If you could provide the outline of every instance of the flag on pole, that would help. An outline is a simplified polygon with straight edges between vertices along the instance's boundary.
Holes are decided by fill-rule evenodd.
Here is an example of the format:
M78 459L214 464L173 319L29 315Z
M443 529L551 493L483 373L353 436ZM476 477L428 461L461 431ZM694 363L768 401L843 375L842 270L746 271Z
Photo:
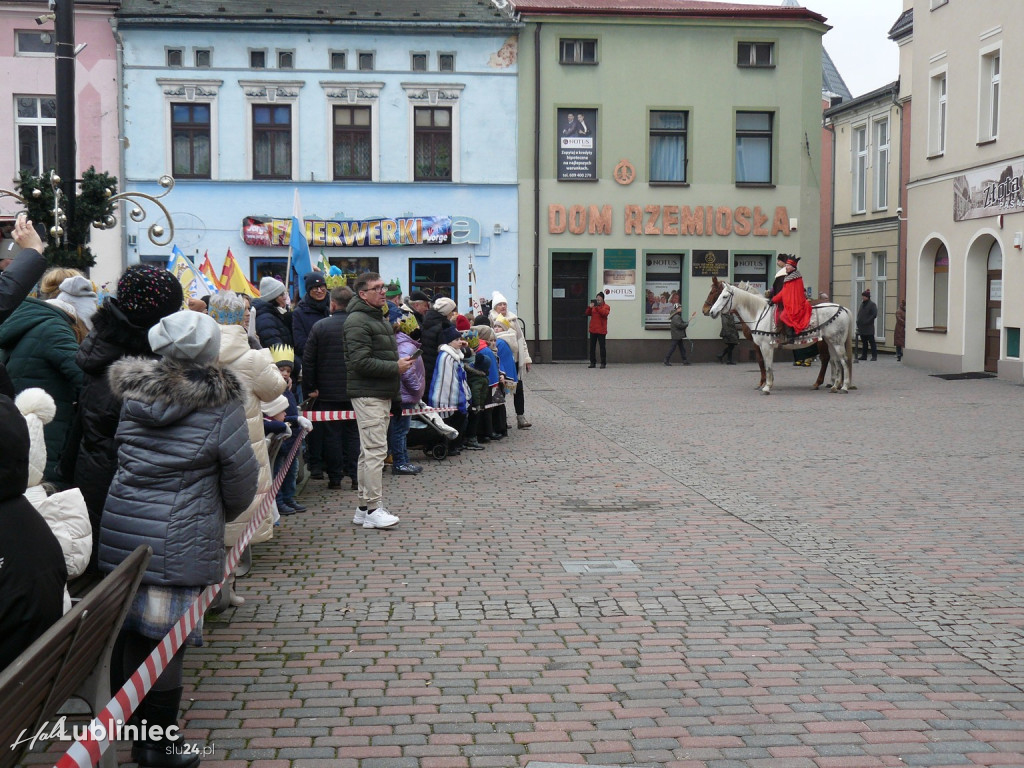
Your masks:
M286 270L286 289L293 268L296 273L300 286L304 276L312 270L312 266L308 243L306 239L304 222L302 218L299 191L296 187L294 192L293 213L289 242L289 253L288 266Z
M316 265L312 268L326 276L329 272L331 266L328 258L322 249L319 251L319 258Z
M199 270L211 287L211 292L217 290L221 290L221 284L213 268L207 251L204 255L203 261L199 267Z
M178 247L174 244L167 267L179 281L182 287L185 298L202 298L211 292L203 276L199 271Z
M259 292L245 276L229 248L227 254L221 274L220 283L223 289L235 291L237 293L244 293L254 298L259 298Z

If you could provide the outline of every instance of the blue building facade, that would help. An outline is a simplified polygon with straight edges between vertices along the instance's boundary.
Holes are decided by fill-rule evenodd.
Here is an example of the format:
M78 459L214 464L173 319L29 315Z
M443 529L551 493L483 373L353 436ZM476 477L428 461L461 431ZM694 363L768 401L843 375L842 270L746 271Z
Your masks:
M461 312L467 312L472 299L499 289L515 303L518 279L516 130L517 25L505 14L474 2L446 3L444 16L420 3L394 3L382 13L379 4L346 3L345 18L333 18L299 3L281 3L280 16L255 15L249 2L176 2L173 10L138 0L126 0L116 22L122 46L124 172L126 188L153 195L163 192L155 180L169 173L177 184L164 201L174 222L173 242L157 247L145 235L151 220L136 222L126 216L126 263L165 262L174 244L198 263L207 255L218 273L229 250L252 282L267 274L284 277L296 189L314 262L321 253L348 275L371 269L400 284L404 294L421 287L455 298Z

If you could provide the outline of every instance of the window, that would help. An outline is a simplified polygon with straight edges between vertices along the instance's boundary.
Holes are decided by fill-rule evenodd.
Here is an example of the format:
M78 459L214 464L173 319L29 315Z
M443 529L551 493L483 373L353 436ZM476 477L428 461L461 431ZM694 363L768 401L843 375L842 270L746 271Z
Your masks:
M358 52L358 67L359 71L373 71L375 67L374 64L374 53L370 52Z
M560 39L560 64L597 64L597 41L593 39Z
M999 49L982 56L981 63L981 73L982 80L979 90L979 122L980 126L979 141L989 141L994 140L998 137L999 119L1001 57Z
M456 280L457 270L457 259L410 259L410 292L418 290L426 292L436 298L445 297L451 298L458 304L458 288Z
M683 183L687 182L687 123L688 113L684 111L651 111L650 116L650 136L649 140L650 162L650 173L649 178L650 182Z
M852 136L852 181L853 185L852 194L852 213L864 213L866 209L867 167L867 126L858 126L853 129Z
M930 5L930 9L933 10L948 3L948 0L931 0Z
M258 104L253 106L253 179L290 179L292 175L291 168L291 107L287 105Z
M774 43L766 42L757 43L753 42L738 42L737 66L742 67L773 67L775 63L774 56Z
M51 55L55 52L54 32L48 31L17 30L15 33L16 55L23 56L46 56Z
M171 103L172 164L173 175L178 178L211 178L211 109L209 103Z
M685 258L685 253L646 253L644 283L645 292L644 329L668 329L673 305L682 303L683 269Z
M15 121L17 129L18 151L18 170L27 172L34 176L38 176L56 167L56 104L54 96L17 96L16 101L16 114Z
M948 252L945 245L939 245L934 262L933 297L933 327L946 329L948 321L948 301L949 263Z
M414 181L448 181L452 179L452 112L451 108L433 107L418 108L414 109Z
M889 119L883 118L874 122L875 144L874 171L874 210L882 210L888 207L889 160L890 146Z
M333 71L344 71L347 67L347 56L345 51L334 51L330 53L330 69Z
M370 180L372 173L372 155L371 108L367 106L335 106L333 111L334 171L333 179L338 180Z
M872 291L872 298L879 310L875 322L875 338L885 340L885 331L887 287L887 254L883 252L873 252L873 265L874 287Z
M294 69L294 51L279 50L277 53L277 67L280 69Z
M184 49L180 48L166 48L166 65L169 67L178 68L183 67L183 59Z
M947 81L946 72L931 77L930 88L930 108L929 143L928 148L929 156L937 156L945 154L947 110Z
M866 271L866 253L852 253L851 274L852 284L851 300L855 305L854 309L855 313L862 293L867 288Z
M250 50L249 54L250 68L255 69L266 69L266 50Z
M772 178L773 114L768 112L736 112L736 184L771 184Z
M212 51L209 49L194 49L194 63L196 68L210 68L212 59Z
M451 53L440 53L438 56L438 69L442 72L455 72L455 54Z
M415 72L423 72L427 71L427 53L413 53L411 56L411 70Z

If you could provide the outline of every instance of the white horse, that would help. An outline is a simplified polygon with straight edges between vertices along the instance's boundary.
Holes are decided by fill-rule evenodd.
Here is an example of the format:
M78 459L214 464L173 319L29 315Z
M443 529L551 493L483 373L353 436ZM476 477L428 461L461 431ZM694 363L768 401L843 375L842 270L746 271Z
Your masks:
M764 385L761 390L764 394L770 394L774 382L773 365L774 348L781 346L788 348L803 347L817 342L819 338L828 344L831 356L832 380L830 391L847 393L852 386L854 323L854 318L849 310L837 304L825 303L813 307L810 322L806 330L796 336L795 342L791 344L780 343L781 336L776 330L771 303L761 295L753 293L722 281L725 287L709 311L710 317L717 318L724 312L734 312L749 326L753 340L758 347L764 359L766 376Z

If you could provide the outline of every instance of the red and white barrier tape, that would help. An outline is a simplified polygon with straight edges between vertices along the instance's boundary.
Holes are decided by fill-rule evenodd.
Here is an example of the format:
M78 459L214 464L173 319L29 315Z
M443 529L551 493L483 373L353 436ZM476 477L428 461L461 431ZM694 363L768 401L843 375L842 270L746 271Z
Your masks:
M352 410L338 410L332 411L321 410L317 411L303 411L303 415L314 423L349 420L356 420L356 413ZM419 415L433 413L450 413L460 410L456 407L445 407L441 408L429 407L422 408L406 408L401 411L401 415L406 416ZM476 407L478 411L498 407L505 403L491 403L484 406Z
M92 722L85 732L55 764L55 768L90 768L98 763L102 754L111 746L110 736L117 733L117 723L125 724L172 658L198 623L199 619L223 588L224 582L233 571L243 551L271 509L281 485L302 444L303 431L295 442L282 469L274 479L271 486L240 539L227 555L224 572L224 580L218 584L207 586L149 656Z

